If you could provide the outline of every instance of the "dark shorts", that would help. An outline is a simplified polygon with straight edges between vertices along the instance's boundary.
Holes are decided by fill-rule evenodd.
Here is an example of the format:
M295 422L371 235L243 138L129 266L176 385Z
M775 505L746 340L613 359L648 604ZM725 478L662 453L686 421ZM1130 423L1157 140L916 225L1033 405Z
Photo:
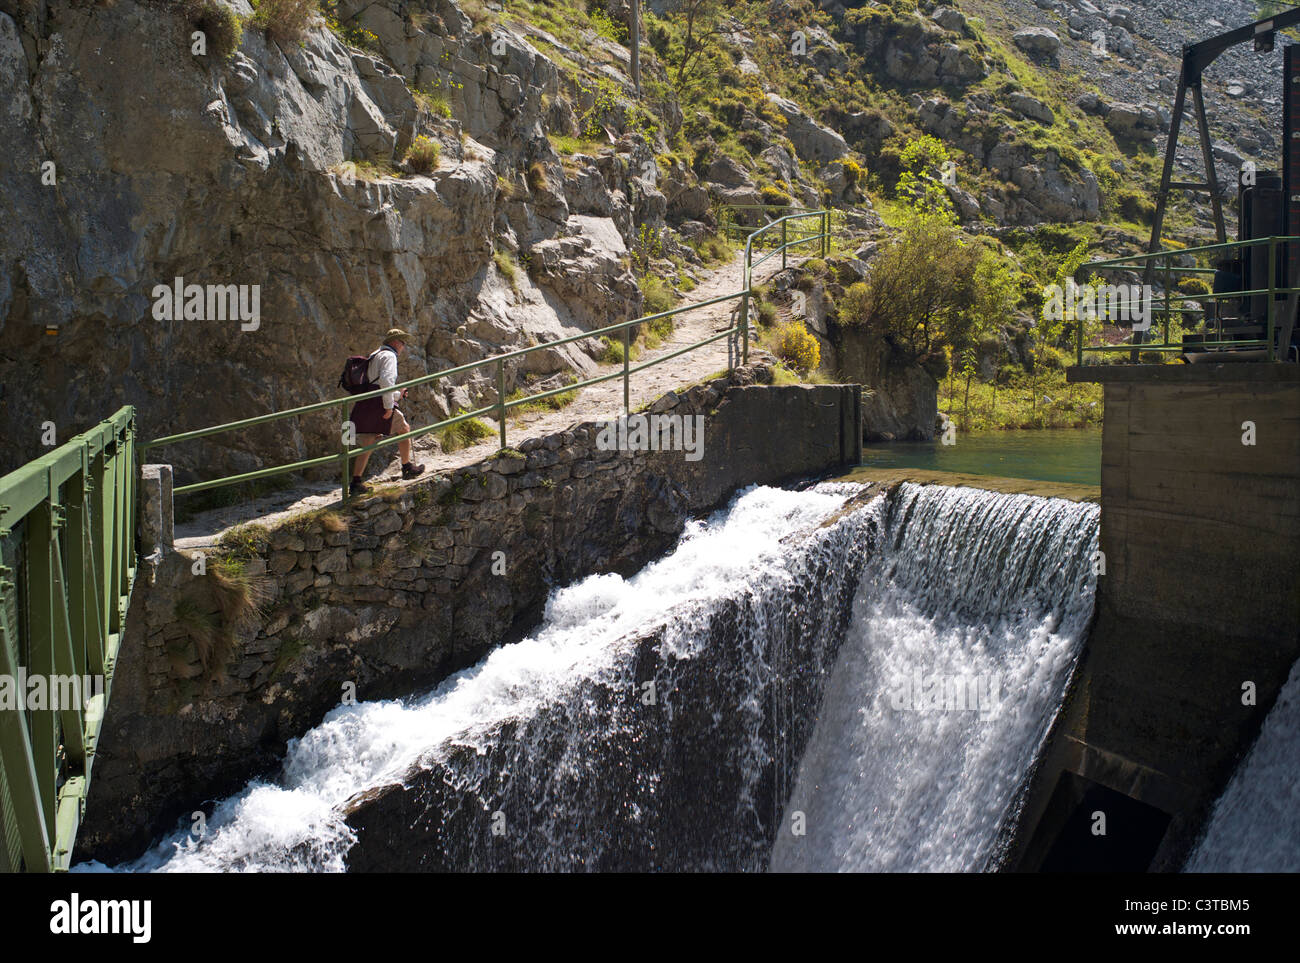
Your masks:
M385 411L382 397L373 397L358 402L353 406L349 418L353 423L358 434L374 434L386 436L391 434L393 420L384 418Z

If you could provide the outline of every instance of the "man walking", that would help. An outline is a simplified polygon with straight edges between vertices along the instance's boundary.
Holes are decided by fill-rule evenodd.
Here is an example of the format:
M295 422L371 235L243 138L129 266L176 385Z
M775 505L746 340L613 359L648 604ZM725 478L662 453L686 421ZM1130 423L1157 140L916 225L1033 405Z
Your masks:
M411 430L397 403L406 392L394 390L356 403L351 410L350 419L356 429L359 446L365 446L394 433L403 434ZM367 378L373 389L393 387L398 381L398 357L404 350L411 336L403 329L393 328L386 333L384 343L370 356L367 371ZM423 473L425 465L412 463L411 439L403 439L398 444L402 465L402 479L412 479ZM357 456L352 473L351 492L366 495L371 489L361 481L371 453L367 451Z

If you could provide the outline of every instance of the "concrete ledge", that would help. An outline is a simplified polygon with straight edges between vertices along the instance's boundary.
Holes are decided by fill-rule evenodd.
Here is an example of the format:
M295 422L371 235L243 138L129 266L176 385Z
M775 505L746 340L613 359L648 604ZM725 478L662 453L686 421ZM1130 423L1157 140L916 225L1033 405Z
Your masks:
M1197 384L1219 382L1256 382L1261 383L1300 382L1300 365L1288 363L1243 362L1216 364L1118 364L1071 366L1066 369L1067 381L1071 383L1144 383Z

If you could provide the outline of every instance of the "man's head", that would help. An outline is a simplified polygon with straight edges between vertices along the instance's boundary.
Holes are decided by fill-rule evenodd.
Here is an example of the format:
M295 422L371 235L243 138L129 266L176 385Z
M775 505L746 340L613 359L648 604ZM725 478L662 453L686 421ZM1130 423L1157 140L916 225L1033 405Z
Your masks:
M392 347L399 353L403 351L407 343L411 340L411 336L404 330L396 327L389 330L385 336L384 343Z

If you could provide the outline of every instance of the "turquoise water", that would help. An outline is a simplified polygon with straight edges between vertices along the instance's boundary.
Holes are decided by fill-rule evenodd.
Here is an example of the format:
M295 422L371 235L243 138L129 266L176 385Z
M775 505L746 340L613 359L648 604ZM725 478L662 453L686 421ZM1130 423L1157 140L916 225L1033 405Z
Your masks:
M957 437L955 445L945 446L938 440L931 442L905 442L864 445L863 468L914 468L982 475L1095 485L1100 483L1101 428L1085 429L1055 429L989 432Z

